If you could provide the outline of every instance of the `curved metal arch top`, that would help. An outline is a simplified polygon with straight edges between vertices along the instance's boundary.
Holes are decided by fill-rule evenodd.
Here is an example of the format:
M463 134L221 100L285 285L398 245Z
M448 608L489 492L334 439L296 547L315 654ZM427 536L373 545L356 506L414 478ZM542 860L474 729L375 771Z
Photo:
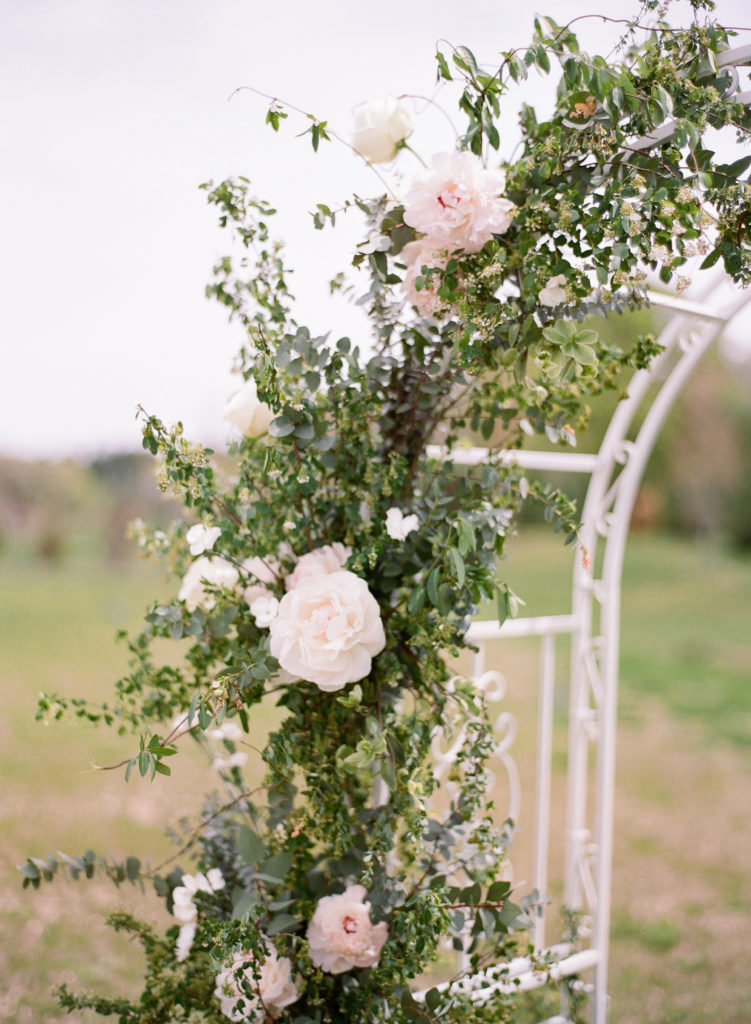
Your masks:
M547 888L556 635L571 635L571 651L566 800L564 906L582 914L582 948L545 944L546 910L541 906L533 927L535 951L552 955L556 962L552 977L563 977L591 970L592 1024L606 1024L608 1012L608 956L611 898L621 577L632 512L642 476L660 430L693 370L730 320L751 300L751 291L733 293L722 302L724 276L711 282L701 302L650 292L650 305L673 314L658 339L663 350L649 369L633 373L626 397L618 404L598 453L510 451L501 460L522 469L591 475L583 507L577 556L574 561L571 607L569 614L508 620L501 626L491 620L472 623L467 638L479 647L474 669L477 679L484 677L487 641L516 637L540 637L541 649L534 811L535 848L532 886L543 894ZM511 991L539 986L552 976L535 971L527 957L464 978L459 985L481 1003L498 990ZM489 457L485 448L453 449L450 459L458 465L479 465ZM512 803L518 803L516 770L508 766L509 752L505 739L502 756L511 781ZM445 450L433 447L427 454L446 458ZM549 1021L566 1024L565 1004L561 1016ZM502 726L508 736L507 712Z
M535 950L554 964L543 973L525 956L461 978L455 985L483 1004L497 991L511 992L537 987L551 980L591 973L591 981L575 982L590 991L592 1024L608 1024L608 957L611 899L621 581L626 542L639 484L660 429L694 368L729 321L751 301L751 289L722 296L727 277L711 278L700 301L650 292L651 305L672 314L658 341L665 349L648 370L636 371L629 384L627 397L618 404L598 452L506 452L501 460L524 469L590 474L573 574L571 610L569 614L511 620L504 623L474 622L467 638L478 647L474 672L479 684L491 674L485 672L485 646L491 639L538 636L541 647L534 811L535 846L532 885L543 895L547 889L555 685L555 640L560 633L571 636L564 906L582 913L581 945L545 943L546 908L540 903L533 932ZM751 44L729 49L717 57L717 68L730 71L726 94L751 107L750 84L741 85L738 68L751 66ZM445 450L434 446L427 454L450 459L457 465L480 465L489 457L485 448ZM632 141L630 150L658 147L674 134L676 122L669 120L648 135ZM512 784L512 804L519 798L514 790L515 768L511 768L508 736L513 732L507 712L498 719L504 735L498 748ZM560 1014L541 1024L570 1024L564 994ZM707 75L717 72L708 64Z

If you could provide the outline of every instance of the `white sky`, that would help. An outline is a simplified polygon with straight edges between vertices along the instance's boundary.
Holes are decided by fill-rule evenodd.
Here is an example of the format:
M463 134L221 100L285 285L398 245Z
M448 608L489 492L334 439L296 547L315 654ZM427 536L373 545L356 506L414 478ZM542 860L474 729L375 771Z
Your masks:
M288 121L277 136L263 124L267 103L246 91L227 99L238 86L250 85L314 112L346 136L355 104L388 93L433 93L435 40L469 45L480 61L492 64L499 50L528 43L536 8L563 23L590 8L616 18L634 13L637 0L549 0L539 6L496 0L379 0L378 4L330 0L0 0L0 87L4 99L0 268L0 454L27 457L86 456L139 447L141 435L133 417L138 403L170 422L181 417L189 436L217 446L228 436L222 408L238 382L229 372L240 337L218 306L202 295L213 261L227 246L197 184L240 173L251 178L255 192L281 209L275 231L287 241L299 318L318 334L330 329L362 341L366 333L356 311L327 298L326 281L350 262L352 245L361 235L355 216L332 232L314 232L308 212L319 201L333 206L354 191L367 195L381 191L377 181L343 146L324 144L315 158L308 141L293 138L305 123ZM413 142L425 157L453 143L444 120L428 110L418 123ZM613 31L597 22L577 25L585 48L607 53ZM718 0L718 19L729 25L751 24L747 0ZM545 82L533 76L524 98L544 97ZM418 167L407 153L399 157L408 176ZM513 138L515 113L511 109L505 135Z

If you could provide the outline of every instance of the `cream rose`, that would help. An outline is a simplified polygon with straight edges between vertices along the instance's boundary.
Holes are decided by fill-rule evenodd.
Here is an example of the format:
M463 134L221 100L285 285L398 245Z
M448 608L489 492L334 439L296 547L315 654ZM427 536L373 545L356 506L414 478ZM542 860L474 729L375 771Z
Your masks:
M206 584L231 590L235 588L239 579L239 573L236 567L226 560L218 556L214 557L201 556L194 561L184 576L178 595L178 600L184 601L189 611L194 611L199 607L206 611L210 610L216 603L215 595L207 591Z
M314 965L329 973L338 974L356 967L365 968L376 965L388 933L386 922L372 925L369 913L371 903L363 901L367 891L360 885L351 885L343 894L321 898L307 929L310 956Z
M285 580L285 586L288 591L293 589L309 579L326 575L343 569L351 554L351 548L339 542L335 542L310 551L299 558L293 571Z
M345 569L324 575L314 576L301 583L283 597L276 616L270 625L270 651L286 672L315 684L322 690L332 692L363 678L370 673L372 658L385 647L385 637L378 604L361 578Z
M270 423L276 415L268 405L260 401L257 394L257 387L254 379L250 378L244 385L229 401L225 409L224 417L248 437L259 437L267 432Z
M390 162L396 155L398 143L405 139L411 129L411 120L408 112L392 95L381 99L370 101L359 106L355 111L355 122L352 140L353 148L370 163Z
M251 953L240 953L217 975L215 993L220 1003L222 1013L231 1020L237 1022L278 1018L286 1008L299 998L299 992L291 976L292 963L288 958L279 956L272 945L262 964L255 963ZM240 985L244 982L255 995L251 998L243 992Z
M500 194L505 186L505 176L499 171L485 169L479 157L472 152L454 152L435 155L432 159L432 168L414 182L405 199L404 222L426 236L432 245L449 249L461 249L469 253L478 252L496 234L503 234L511 224L514 205Z

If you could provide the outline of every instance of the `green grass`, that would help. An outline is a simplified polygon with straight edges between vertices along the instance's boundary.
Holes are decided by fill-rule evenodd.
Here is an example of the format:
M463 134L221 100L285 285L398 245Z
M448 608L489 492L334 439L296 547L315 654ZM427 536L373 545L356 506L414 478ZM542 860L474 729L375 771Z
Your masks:
M624 711L628 715L638 713L639 700L648 694L660 698L673 716L695 719L715 739L728 740L747 749L751 743L751 558L734 555L718 547L703 546L689 539L637 533L628 540L623 575L620 681ZM501 574L526 603L520 615L559 614L570 609L570 585L573 554L557 537L542 530L510 542L508 560L501 566Z
M624 576L618 799L622 808L616 857L612 978L614 1024L655 1024L678 1018L685 1024L737 1024L751 1001L751 987L745 969L751 889L747 833L748 752L751 742L751 562L674 538L635 534L628 543ZM132 992L140 977L140 959L127 944L104 927L103 916L113 906L133 906L159 926L165 919L157 900L129 888L120 893L103 884L57 882L37 892L21 891L14 865L28 854L92 848L165 857L173 849L163 830L167 820L197 811L203 793L216 783L190 751L173 760L173 778L123 783L121 772L89 772L89 762L112 763L132 752L133 738L73 725L35 723L36 694L44 688L101 700L111 697L111 683L126 667L126 651L113 640L117 627L136 627L147 603L175 591L145 562L115 570L81 549L60 565L45 566L16 551L0 555L0 670L5 700L0 726L0 823L4 852L0 868L0 1019L11 1024L84 1024L59 1012L49 990L60 982L112 992ZM532 530L512 542L502 574L527 602L524 615L567 611L572 551L545 530ZM536 669L537 644L522 642L523 651L502 664L511 685L534 708L534 687L524 683ZM522 760L534 748L534 733L516 741Z

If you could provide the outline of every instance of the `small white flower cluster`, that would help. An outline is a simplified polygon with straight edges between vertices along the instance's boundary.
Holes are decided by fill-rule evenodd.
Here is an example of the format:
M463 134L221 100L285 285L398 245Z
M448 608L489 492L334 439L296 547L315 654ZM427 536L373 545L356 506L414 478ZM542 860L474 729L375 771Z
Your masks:
M232 746L236 742L242 740L244 734L242 730L235 722L225 721L222 725L210 731L210 737L217 742L223 742L227 741L231 744L227 756L217 756L212 760L212 769L220 773L236 767L241 768L247 764L248 756L244 751L235 751Z
M191 554L195 556L200 555L212 549L217 540L221 534L221 528L217 527L208 527L202 524L196 524L187 531L186 538Z
M199 892L213 893L222 890L225 886L225 881L219 868L212 868L205 874L201 873L194 875L184 874L181 879L182 885L175 887L172 892L173 914L181 924L176 947L176 958L180 963L186 959L192 946L197 924L198 912L194 902L195 895Z
M565 288L567 280L565 273L550 278L547 283L540 291L538 297L540 303L545 306L552 307L560 305L566 301L566 293Z
M398 507L392 507L387 510L386 517L386 532L390 538L399 541L405 540L408 535L418 529L419 525L419 520L416 514L405 515Z

